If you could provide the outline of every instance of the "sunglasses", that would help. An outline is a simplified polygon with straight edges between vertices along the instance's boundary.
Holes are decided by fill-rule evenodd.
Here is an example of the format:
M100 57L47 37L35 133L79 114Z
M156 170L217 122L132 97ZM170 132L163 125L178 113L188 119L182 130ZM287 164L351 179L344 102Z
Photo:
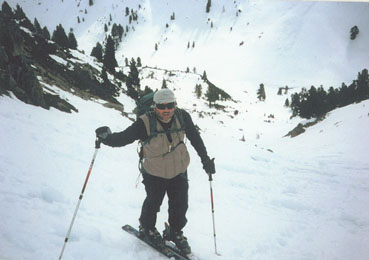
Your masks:
M174 108L176 104L174 103L176 102L170 102L172 103L162 104L156 104L156 108L160 110L164 110L165 108L172 109Z

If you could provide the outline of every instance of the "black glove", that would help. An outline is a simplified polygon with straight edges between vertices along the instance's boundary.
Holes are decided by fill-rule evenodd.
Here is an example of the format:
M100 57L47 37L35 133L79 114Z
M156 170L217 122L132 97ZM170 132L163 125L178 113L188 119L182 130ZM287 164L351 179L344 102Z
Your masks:
M215 174L215 168L214 159L216 158L210 159L211 158L207 159L207 160L203 162L203 168L207 174Z
M95 130L96 134L96 136L100 142L104 143L105 145L105 142L109 136L109 135L113 134L112 133L109 127L105 126L101 127L100 127Z

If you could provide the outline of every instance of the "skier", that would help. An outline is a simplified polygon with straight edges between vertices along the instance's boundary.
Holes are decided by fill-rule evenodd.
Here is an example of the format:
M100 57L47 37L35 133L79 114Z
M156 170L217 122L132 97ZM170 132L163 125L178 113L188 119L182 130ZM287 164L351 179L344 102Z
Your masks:
M139 139L143 144L141 154L143 160L141 170L146 193L146 197L143 203L139 220L140 224L139 229L140 235L161 249L165 247L164 239L172 241L186 254L191 254L191 249L182 230L187 223L186 214L188 207L188 187L187 170L190 159L184 140L185 136L189 139L192 145L201 159L205 172L210 175L215 173L214 158L210 159L202 139L193 122L188 112L176 107L176 97L170 89L161 89L155 93L153 98L154 110L151 114L147 112L141 116L130 126L122 132L112 133L108 127L101 127L96 130L97 136L103 144L113 147L122 147ZM169 229L164 232L164 238L160 234L155 227L157 215L160 209L165 193L167 193L169 206L168 217Z

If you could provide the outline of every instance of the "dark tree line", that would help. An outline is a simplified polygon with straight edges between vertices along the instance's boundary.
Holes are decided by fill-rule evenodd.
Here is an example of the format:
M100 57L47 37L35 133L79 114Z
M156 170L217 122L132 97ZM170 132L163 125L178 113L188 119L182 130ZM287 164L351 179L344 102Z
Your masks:
M101 77L102 81L97 80L93 75L93 71L88 65L82 66L75 64L73 70L65 70L63 65L56 62L49 58L49 54L57 54L57 50L61 48L77 48L77 42L71 29L69 35L66 34L61 24L56 27L52 37L53 42L50 41L50 34L45 26L42 29L36 17L34 20L34 24L30 23L19 4L14 11L5 0L1 5L0 16L0 93L7 91L12 91L20 100L29 103L47 108L51 106L63 106L68 108L68 104L64 104L65 101L57 99L55 96L44 92L37 78L32 65L37 64L49 68L47 75L52 75L56 73L67 82L71 85L107 100L116 101L114 97L118 94L119 88L109 80L107 73L108 69L115 71L114 56L114 44L113 40L107 41L112 47L113 52L106 51L103 56L101 52L101 61L105 56L114 58L111 63L104 67L101 73ZM31 32L26 31L25 28Z
M64 29L62 25L60 24L59 24L54 31L51 39L60 46L64 48L77 49L78 44L72 29L70 31L68 35L66 34Z
M369 81L368 70L364 69L361 73L359 71L357 79L352 82L349 86L343 83L339 89L331 87L326 92L323 87L316 88L313 86L308 90L304 87L300 93L295 93L291 95L291 102L290 106L292 110L293 116L299 116L303 118L319 117L336 108L345 106L357 102L369 99Z
M205 94L205 98L206 96L208 103L209 101L209 107L211 107L216 104L215 103L216 101L221 100L221 101L232 100L231 96L223 90L217 87L207 79L203 80L208 84L208 88L206 93Z

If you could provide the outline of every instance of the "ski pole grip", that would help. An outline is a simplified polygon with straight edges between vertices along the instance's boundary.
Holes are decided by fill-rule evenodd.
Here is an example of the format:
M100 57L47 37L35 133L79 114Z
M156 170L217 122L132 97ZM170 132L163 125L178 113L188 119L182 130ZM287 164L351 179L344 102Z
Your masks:
M213 181L212 174L211 173L207 174L209 175L209 181Z
M95 143L95 148L98 149L100 148L101 140L100 142L99 138L96 138Z

